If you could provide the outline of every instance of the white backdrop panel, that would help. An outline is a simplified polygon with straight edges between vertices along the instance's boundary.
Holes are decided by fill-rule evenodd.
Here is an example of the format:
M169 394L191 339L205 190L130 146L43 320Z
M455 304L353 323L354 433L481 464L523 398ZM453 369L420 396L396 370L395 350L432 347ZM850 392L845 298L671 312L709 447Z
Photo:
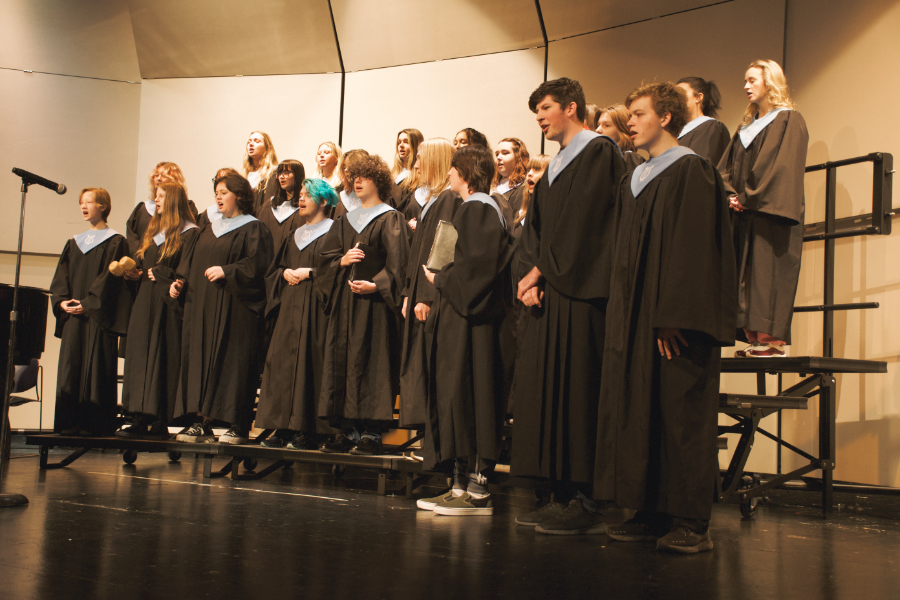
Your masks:
M328 139L337 139L340 95L340 74L334 75L293 75L264 77L165 79L145 81L142 86L139 151L137 161L136 185L132 187L132 204L148 197L147 176L159 161L176 162L184 172L190 197L201 210L214 201L211 181L217 169L229 166L239 170L249 133L261 130L271 135L279 160L293 158L302 161L309 175L314 175L314 160L317 144Z
M450 140L462 128L471 127L484 133L492 145L504 137L517 137L523 140L532 154L538 154L540 147L540 131L527 105L528 95L543 81L543 49L512 52L348 74L344 131L344 149L363 148L381 155L391 165L397 132L410 127L419 129L426 138L444 137Z

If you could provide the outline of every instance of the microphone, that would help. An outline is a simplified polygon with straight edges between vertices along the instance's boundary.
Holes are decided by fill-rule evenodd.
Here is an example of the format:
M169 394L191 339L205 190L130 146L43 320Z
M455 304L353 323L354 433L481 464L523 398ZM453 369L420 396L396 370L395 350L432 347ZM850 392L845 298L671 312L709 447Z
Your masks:
M65 194L67 190L66 186L62 184L58 184L54 182L19 168L13 168L12 172L16 175L24 179L27 184L37 184L53 191L60 195Z

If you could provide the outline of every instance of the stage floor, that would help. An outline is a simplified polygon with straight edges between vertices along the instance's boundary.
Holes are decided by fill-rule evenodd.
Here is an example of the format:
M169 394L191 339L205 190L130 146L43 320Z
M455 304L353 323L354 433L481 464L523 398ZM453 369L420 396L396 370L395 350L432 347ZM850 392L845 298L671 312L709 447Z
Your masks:
M349 467L341 479L333 479L327 466L297 465L254 483L221 479L201 484L202 461L187 455L174 464L166 456L141 454L135 465L124 465L120 453L91 451L67 469L39 472L37 457L12 458L3 491L26 494L31 503L23 508L0 508L0 597L4 599L251 598L405 599L558 598L768 598L875 599L897 597L900 582L900 521L844 509L825 522L816 507L760 506L752 520L742 520L736 505L715 505L711 527L715 550L694 556L660 554L653 545L617 543L604 536L561 537L542 535L514 523L515 514L531 510L533 493L508 488L495 495L498 507L493 517L447 518L416 509L415 502L403 498L402 480L388 482L397 495L378 496L376 473Z

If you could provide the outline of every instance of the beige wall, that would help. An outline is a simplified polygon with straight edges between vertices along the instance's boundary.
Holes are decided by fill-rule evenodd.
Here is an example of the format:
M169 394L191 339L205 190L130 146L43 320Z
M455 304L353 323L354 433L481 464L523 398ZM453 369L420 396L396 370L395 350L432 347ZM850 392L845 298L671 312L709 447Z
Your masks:
M697 76L717 82L723 98L719 119L734 131L746 106L745 95L742 88L744 69L754 59L764 57L781 61L783 45L784 0L740 0L550 43L550 78L567 76L582 82L587 100L601 107L623 102L629 93L643 82L676 80L686 76Z

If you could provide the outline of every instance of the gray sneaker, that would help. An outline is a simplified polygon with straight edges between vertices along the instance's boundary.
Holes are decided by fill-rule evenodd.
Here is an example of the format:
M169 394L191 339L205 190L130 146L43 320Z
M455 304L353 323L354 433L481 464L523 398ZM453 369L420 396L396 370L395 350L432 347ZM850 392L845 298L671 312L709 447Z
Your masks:
M520 525L526 526L535 527L545 521L559 517L564 513L567 506L559 502L552 501L534 511L517 516L515 522Z
M425 498L417 500L417 508L425 510L434 510L434 507L439 504L444 504L459 496L454 494L451 489L443 494L432 498Z
M483 498L474 498L468 493L462 494L464 495L454 498L446 503L434 505L433 512L438 515L455 516L489 516L493 514L493 507L490 495Z
M713 543L708 530L701 534L695 532L688 527L684 526L680 526L657 540L657 550L687 554L693 554L706 551L711 551L713 547Z
M536 526L535 531L540 533L554 535L584 535L605 534L607 530L607 524L602 521L602 514L590 512L584 508L581 500L573 499L560 516L543 522Z

